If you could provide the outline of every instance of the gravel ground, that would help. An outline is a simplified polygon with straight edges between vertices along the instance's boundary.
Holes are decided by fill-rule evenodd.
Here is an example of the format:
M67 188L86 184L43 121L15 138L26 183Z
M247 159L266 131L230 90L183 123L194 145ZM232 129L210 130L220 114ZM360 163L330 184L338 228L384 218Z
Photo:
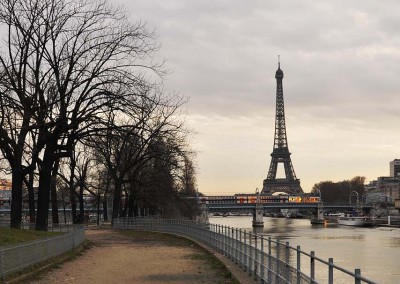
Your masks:
M58 267L41 274L34 280L27 283L148 283L239 283L229 276L225 276L223 268L210 259L210 254L204 249L184 239L166 235L158 236L151 234L123 233L108 229L88 229L86 233L87 238L93 242L94 246L73 260L65 262Z

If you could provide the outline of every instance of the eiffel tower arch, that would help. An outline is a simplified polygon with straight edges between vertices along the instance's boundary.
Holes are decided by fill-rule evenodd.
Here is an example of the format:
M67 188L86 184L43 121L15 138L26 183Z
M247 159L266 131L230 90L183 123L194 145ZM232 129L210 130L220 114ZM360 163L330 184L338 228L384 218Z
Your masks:
M283 88L282 82L284 77L283 72L280 68L280 62L278 59L278 69L275 76L277 82L276 101L275 131L273 150L271 154L271 161L267 177L263 182L262 194L272 194L278 192L283 192L289 194L302 194L303 191L300 185L300 180L296 177L292 162L290 157L291 153L289 151L286 132L285 117L284 107ZM278 164L283 164L284 168L285 178L276 178L277 172Z

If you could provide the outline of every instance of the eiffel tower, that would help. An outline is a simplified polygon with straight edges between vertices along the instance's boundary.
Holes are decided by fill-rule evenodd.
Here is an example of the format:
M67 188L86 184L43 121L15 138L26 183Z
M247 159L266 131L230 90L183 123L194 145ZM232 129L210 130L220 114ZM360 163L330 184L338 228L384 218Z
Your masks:
M278 69L275 76L277 82L276 103L275 131L273 152L271 154L271 162L267 177L263 182L263 187L262 194L272 194L278 192L283 192L289 194L302 194L303 191L300 185L300 180L296 178L293 166L290 157L291 153L289 152L286 132L284 108L283 87L282 82L284 77L283 72L280 68L280 61L278 58ZM285 178L276 178L277 170L279 162L283 164L285 172Z

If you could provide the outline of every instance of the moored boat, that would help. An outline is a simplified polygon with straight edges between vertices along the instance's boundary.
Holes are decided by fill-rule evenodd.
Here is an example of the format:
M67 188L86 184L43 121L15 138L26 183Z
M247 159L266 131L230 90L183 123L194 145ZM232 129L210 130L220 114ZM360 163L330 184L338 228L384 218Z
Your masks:
M325 224L325 219L311 218L310 220L311 224L316 225L321 225Z
M375 223L373 218L365 216L338 216L337 221L340 225L354 226L363 227L367 227L374 226L374 222Z

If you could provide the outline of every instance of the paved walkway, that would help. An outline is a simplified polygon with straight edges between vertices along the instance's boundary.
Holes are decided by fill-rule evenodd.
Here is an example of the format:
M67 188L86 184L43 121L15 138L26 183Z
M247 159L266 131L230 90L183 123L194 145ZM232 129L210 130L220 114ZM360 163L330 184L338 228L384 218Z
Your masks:
M239 283L230 277L224 276L222 270L215 265L211 266L211 261L204 250L186 240L165 235L161 237L150 234L136 234L129 232L125 234L109 229L98 229L94 228L86 230L86 237L94 243L94 247L84 252L74 260L63 263L60 267L41 274L39 279L33 280L27 283L139 283ZM255 283L250 277L229 260L216 253L215 255L224 262L227 267L240 283Z

